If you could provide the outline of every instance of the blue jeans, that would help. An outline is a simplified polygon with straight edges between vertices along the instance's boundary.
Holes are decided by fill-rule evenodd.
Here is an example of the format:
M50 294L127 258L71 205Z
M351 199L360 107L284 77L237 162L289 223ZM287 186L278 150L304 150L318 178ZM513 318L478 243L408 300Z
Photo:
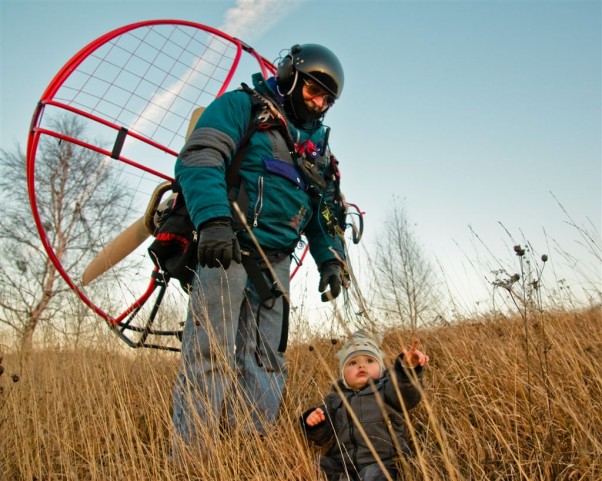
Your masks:
M202 430L210 434L217 427L234 424L245 418L252 424L245 428L253 428L262 433L276 421L287 376L284 356L286 329L282 329L288 322L288 304L282 296L261 305L255 288L242 265L233 262L229 269L198 267L190 296L188 312L182 339L182 359L173 394L173 422L176 434L187 446L203 441ZM284 290L288 294L289 286L290 258L287 256L271 264ZM273 281L264 273L270 286ZM247 413L243 418L235 413Z

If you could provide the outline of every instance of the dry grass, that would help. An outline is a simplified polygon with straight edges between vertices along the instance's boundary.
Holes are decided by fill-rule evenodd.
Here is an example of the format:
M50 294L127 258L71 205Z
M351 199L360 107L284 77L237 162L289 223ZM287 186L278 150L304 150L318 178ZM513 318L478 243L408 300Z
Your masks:
M178 355L158 352L134 352L130 355L89 351L41 351L20 368L17 353L3 355L0 402L0 471L3 481L130 480L318 480L313 461L317 451L304 442L297 428L297 417L303 410L317 403L333 379L324 369L324 362L337 372L333 355L338 347L328 339L317 338L310 344L297 342L289 347L290 379L280 422L267 437L260 439L237 430L225 434L213 429L208 435L202 455L192 455L183 466L175 466L169 461L170 405ZM385 350L391 357L415 336L420 338L424 349L432 358L425 375L425 401L411 413L410 437L416 453L410 464L405 465L406 480L602 480L602 317L600 308L585 311L532 314L528 319L482 318L416 332L390 331L385 338Z

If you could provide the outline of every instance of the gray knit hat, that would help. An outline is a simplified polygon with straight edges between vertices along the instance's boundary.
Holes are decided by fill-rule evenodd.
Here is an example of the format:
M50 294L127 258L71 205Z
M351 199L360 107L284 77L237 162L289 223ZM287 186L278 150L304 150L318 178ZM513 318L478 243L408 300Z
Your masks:
M382 340L382 335L371 333L363 330L359 330L351 335L351 337L346 341L341 349L336 355L339 360L339 364L341 377L344 382L343 370L347 362L354 356L360 354L365 354L375 359L380 364L381 370L381 375L384 370L384 354L380 347Z

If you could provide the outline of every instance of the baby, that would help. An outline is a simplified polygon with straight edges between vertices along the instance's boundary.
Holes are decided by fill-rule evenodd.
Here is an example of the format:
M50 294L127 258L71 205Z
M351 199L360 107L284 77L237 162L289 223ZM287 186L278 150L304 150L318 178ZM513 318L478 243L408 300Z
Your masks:
M380 347L380 340L366 331L358 331L351 336L337 354L342 374L335 389L325 397L323 406L307 410L302 417L302 425L307 438L318 445L326 445L335 437L336 442L325 456L320 457L319 464L329 481L347 480L362 481L374 481L395 479L397 475L396 458L402 455L408 455L409 451L404 435L404 422L402 401L408 411L420 403L420 390L410 378L415 377L421 384L423 367L428 363L429 357L417 349L418 341L414 341L409 350L403 349L390 369L385 370L384 355ZM388 473L389 478L382 470L338 391L343 395ZM391 376L396 376L400 399ZM378 396L381 400L385 410L379 405Z

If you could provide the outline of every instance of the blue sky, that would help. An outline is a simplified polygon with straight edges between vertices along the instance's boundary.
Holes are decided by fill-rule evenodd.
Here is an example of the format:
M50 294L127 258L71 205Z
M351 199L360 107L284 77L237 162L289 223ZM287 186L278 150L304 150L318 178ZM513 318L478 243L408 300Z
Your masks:
M584 278L602 283L601 261L588 253L576 228L570 225L556 198L578 224L600 237L602 213L601 3L597 1L508 1L500 0L446 1L276 1L272 0L188 1L57 1L0 0L1 148L12 149L16 143L25 146L31 115L40 96L58 70L76 52L97 37L120 26L143 20L167 18L191 20L219 28L244 40L270 60L295 43L321 43L332 49L340 58L346 73L344 94L325 120L332 127L331 144L341 163L345 194L366 212L366 248L379 234L386 211L396 198L402 199L424 252L442 266L462 297L479 299L486 296L491 256L512 263L512 244L530 241L537 252L550 254L556 280L575 276L575 290ZM572 265L553 249L556 244L576 258Z

